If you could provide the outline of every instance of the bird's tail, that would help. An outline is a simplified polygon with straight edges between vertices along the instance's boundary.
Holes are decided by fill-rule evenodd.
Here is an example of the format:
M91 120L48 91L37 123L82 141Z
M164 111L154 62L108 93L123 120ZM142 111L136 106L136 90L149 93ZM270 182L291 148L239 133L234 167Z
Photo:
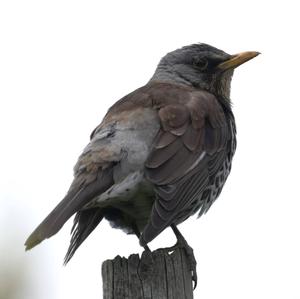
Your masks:
M77 249L102 220L103 218L102 210L99 208L93 208L85 210L78 211L74 219L74 223L71 232L72 235L69 247L64 260L64 264L67 264L74 254Z
M100 170L94 181L87 184L83 184L77 188L71 188L66 196L43 221L32 233L25 242L26 250L31 249L46 239L49 238L58 232L69 218L74 214L84 207L87 203L97 195L102 193L106 191L113 183L112 173L112 169L108 168L104 170Z

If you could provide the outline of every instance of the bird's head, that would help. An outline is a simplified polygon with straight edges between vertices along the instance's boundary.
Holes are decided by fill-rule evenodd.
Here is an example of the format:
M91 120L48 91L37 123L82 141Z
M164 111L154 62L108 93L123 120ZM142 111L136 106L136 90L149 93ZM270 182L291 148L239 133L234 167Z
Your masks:
M176 50L167 54L167 55L162 58L152 79L152 80L165 81L187 84L195 87L206 90L216 95L220 95L229 98L230 90L230 84L234 69L245 62L253 58L259 54L258 52L243 52L235 55L231 55L221 50L206 44L193 44Z

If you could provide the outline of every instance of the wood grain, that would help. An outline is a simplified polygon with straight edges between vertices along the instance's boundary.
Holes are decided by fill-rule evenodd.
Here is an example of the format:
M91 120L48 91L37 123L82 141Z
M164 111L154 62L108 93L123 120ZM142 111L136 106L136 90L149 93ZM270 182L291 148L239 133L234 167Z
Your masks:
M171 252L166 249L159 249L152 252L144 251L141 257L137 254L133 254L126 258L118 256L111 260L104 261L102 265L103 291L103 299L193 299L193 291L192 278L188 260L185 252L183 248L178 248Z

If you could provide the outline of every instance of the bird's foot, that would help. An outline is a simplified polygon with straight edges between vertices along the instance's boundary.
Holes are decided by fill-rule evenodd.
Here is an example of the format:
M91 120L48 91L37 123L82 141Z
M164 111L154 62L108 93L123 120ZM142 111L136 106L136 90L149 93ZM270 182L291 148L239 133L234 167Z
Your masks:
M197 264L192 247L190 246L189 245L185 239L179 231L176 226L172 226L172 228L177 238L177 242L174 246L167 249L168 251L172 251L176 249L176 248L180 248L184 249L184 251L188 260L189 264L189 268L191 272L192 278L192 280L194 284L193 288L195 289L197 285L197 273L196 266Z
M188 260L189 264L189 270L191 271L193 284L193 289L195 289L197 285L197 271L196 267L197 263L194 255L193 250L188 244L185 239L181 240L178 240L176 244L174 246L166 248L164 248L168 253L173 251L177 249L177 248L181 248L185 250L184 251Z

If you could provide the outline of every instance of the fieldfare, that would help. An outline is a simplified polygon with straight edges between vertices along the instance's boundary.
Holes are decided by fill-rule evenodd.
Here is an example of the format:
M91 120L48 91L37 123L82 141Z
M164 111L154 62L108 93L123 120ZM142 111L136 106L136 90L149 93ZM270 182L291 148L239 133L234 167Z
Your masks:
M161 59L153 76L147 84L122 98L109 109L102 122L91 134L90 141L81 154L74 169L74 179L65 197L32 233L25 243L27 250L57 233L71 216L75 214L70 245L65 258L67 264L77 249L103 218L107 219L113 227L121 229L129 234L136 234L144 247L167 227L171 226L177 237L179 243L184 245L193 262L193 253L176 226L198 211L200 216L207 211L219 195L231 169L231 165L236 146L236 132L234 116L231 109L230 92L231 79L235 68L258 55L258 52L244 52L233 56L206 44L192 44L169 53ZM195 262L192 269L196 281Z

